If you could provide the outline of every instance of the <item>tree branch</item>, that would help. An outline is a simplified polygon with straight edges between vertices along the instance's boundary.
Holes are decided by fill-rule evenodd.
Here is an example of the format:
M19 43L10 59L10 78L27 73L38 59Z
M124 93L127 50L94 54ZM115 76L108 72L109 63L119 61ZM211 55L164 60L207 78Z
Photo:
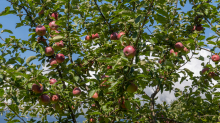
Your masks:
M155 102L155 98L156 94L160 91L160 89L158 84L157 88L151 96L151 99L150 106L151 104L150 108L152 117L152 121L151 122L155 123L156 122L155 117L154 107L155 103L154 100Z

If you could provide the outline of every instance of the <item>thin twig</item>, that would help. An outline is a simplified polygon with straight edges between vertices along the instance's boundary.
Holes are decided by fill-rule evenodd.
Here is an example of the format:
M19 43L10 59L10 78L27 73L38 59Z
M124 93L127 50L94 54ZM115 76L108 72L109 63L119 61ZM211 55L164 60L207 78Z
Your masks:
M4 102L4 104L8 106L10 110L12 110L24 123L27 123L23 120L25 119L23 119L17 114L18 113L14 111L8 104Z
M111 26L108 22L104 15L103 14L96 1L97 0L94 0L95 3L100 13L104 20L107 25L109 25L110 30L111 30Z
M205 13L203 8L201 6L200 9L201 9L205 19L211 26L212 27L213 27L212 23L208 20ZM220 36L220 33L217 29L215 33ZM194 6L196 6L196 5L193 1ZM219 33L216 33L217 32Z
M0 37L3 41L5 41L1 36Z
M33 24L35 28L36 24L35 22L34 24L34 19L33 21L32 17L28 11L25 7L17 4L17 3L7 0L9 2L12 4L14 4L24 9L27 14L27 15L31 20L31 27L32 29L32 24ZM23 4L21 1L20 2Z
M178 68L178 69L182 67L189 62L192 58L194 54L192 52L192 55L190 59L188 60L186 61L188 62L186 62Z
M177 0L175 9L173 14L175 18L176 10L177 10L178 0ZM174 25L174 20L173 18L172 25Z
M140 38L142 31L143 28L148 18L151 11L150 11L153 6L153 4L154 0L152 0L147 12L147 13L142 24L143 25L139 27L139 33L137 38L136 41L135 47L137 47L139 38Z

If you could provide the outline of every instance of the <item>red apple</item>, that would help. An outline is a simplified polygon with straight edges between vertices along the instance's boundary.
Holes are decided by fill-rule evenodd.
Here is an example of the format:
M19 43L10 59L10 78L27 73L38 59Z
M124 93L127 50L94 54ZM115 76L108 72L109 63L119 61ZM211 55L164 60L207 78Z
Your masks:
M175 54L177 57L178 53L176 52L173 51L175 50L171 49L170 52L170 54L176 53Z
M52 56L54 53L54 49L51 47L46 47L45 51L45 55L48 56Z
M50 79L50 83L49 81L50 85L56 84L55 83L58 81L55 79Z
M55 18L57 21L58 17L58 13L56 12L55 12L51 14L51 17Z
M58 49L59 50L63 48L64 46L64 44L62 40L60 42L56 42L54 48L54 49Z
M92 118L90 118L89 121L89 123L96 123L96 119Z
M193 26L192 31L195 31L196 30L196 26Z
M56 55L56 60L59 64L60 63L64 62L65 58L65 56L64 55L59 53L59 54Z
M181 42L177 42L175 45L175 48L178 50L182 50L184 47L182 43Z
M111 67L113 66L109 66L108 64L107 68L108 70L113 68Z
M122 35L126 35L125 34L124 32L120 32L117 36L118 41Z
M99 34L97 32L96 34L92 34L92 39L94 39L99 38Z
M44 26L40 25L38 25L35 30L37 35L44 36L46 33L46 28Z
M202 70L202 74L206 73L205 72L209 70L209 68L205 68Z
M189 53L189 51L185 46L183 50L185 53Z
M92 40L92 36L87 35L85 38L85 40L90 41Z
M57 30L58 26L58 25L54 23L57 21L53 21L49 23L49 28L50 26L51 30Z
M127 88L127 92L132 93L136 92L138 88L134 83L130 83L130 84Z
M114 32L110 35L110 40L117 40L118 33Z
M77 87L75 88L74 88L72 93L74 94L72 95L79 96L81 94L81 90Z
M39 17L41 14L44 14L44 10L42 10L38 13Z
M213 55L211 58L213 62L219 62L220 58L220 56L216 54L217 55Z
M135 56L136 52L135 48L132 46L127 46L123 49L124 55L128 58L133 58Z
M46 38L45 40L43 36L41 36L37 38L37 43L42 43L40 42L45 43L46 43Z
M55 94L57 95L52 95L50 98L51 103L57 103L59 100L59 95Z
M92 98L97 99L98 97L98 93L96 91L95 93L92 97Z
M95 109L96 107L95 103L94 105L93 103L91 106L92 109Z
M199 24L196 28L197 31L199 31L203 30L203 27L200 25Z
M164 60L162 59L161 59L157 62L161 64L162 64Z
M56 67L58 64L56 60L57 59L52 58L50 61L51 68L52 67Z
M43 91L43 85L39 83L39 85L34 83L32 86L32 91L37 94L44 92Z
M46 94L42 94L39 98L39 103L42 105L46 105L50 103L50 97Z

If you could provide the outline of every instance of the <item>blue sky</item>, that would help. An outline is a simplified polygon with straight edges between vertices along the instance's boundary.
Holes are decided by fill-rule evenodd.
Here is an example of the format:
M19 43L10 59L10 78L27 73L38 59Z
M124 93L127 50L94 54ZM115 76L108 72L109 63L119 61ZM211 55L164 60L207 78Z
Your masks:
M0 22L3 26L3 27L0 31L4 29L8 29L13 31L13 34L5 33L1 34L1 36L3 39L7 38L11 35L13 35L17 38L19 38L23 40L28 40L28 38L29 30L28 32L29 27L20 27L16 29L15 30L16 23L19 23L20 21L18 16L9 14L11 15L4 16L0 16ZM10 3L5 0L1 0L0 8L0 12L4 10L5 7L10 6ZM30 55L31 56L37 55L33 52L29 51L22 54L21 55L22 58L26 57L27 59ZM216 34L209 29L207 29L206 28L205 33L206 38L210 36ZM191 6L188 2L187 5L180 11L188 11L192 9L192 4ZM0 117L0 122L3 123L7 121L3 121L5 115L1 116ZM49 121L54 121L57 120L53 117L49 117ZM85 119L82 117L81 117L77 119L79 120L77 121L83 122L81 121ZM73 59L75 60L78 56L79 55L73 55ZM41 63L36 60L35 59L35 64L39 64ZM4 43L3 42L0 38L0 43ZM150 30L153 31L153 28L150 27ZM191 64L187 67L192 67ZM219 52L219 50L215 50L218 52ZM180 5L177 6L180 7ZM10 56L6 57L9 58L9 57ZM83 36L82 39L84 38ZM195 64L194 66L196 66ZM197 66L196 68L198 68ZM169 98L168 96L167 98Z

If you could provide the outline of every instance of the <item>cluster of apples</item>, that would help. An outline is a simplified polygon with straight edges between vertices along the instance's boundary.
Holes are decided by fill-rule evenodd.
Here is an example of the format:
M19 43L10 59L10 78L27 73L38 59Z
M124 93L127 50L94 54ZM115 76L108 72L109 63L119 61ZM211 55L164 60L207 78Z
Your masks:
M133 58L135 56L136 52L135 48L132 46L129 45L127 46L123 49L124 55L128 58ZM115 32L113 32L110 36L110 40L119 40L123 34L124 36L125 34L123 31L119 33ZM86 36L85 39L87 41L91 41L93 39L99 38L99 34L97 33L95 34L90 35L92 36L88 35ZM108 69L111 69L111 66L109 66ZM124 46L125 44L126 43L121 44Z
M219 78L218 74L212 71L213 72L208 72L208 76L209 78L213 78L214 80L218 80ZM213 54L211 58L213 62L218 63L220 60L220 56L216 54L214 56ZM201 72L203 76L207 70L208 71L211 70L207 67L203 68L203 69Z
M189 53L189 49L187 47L183 47L185 46L180 42L177 42L174 47L175 47L175 50L173 49L170 50L170 54L172 55L173 54L176 56L178 56L178 53L179 52L187 53ZM158 61L161 65L164 60L162 59L161 59ZM174 52L176 51L174 50L179 51L177 52Z
M51 103L53 104L53 107L54 109L59 111L64 108L64 106L60 107L61 106L57 103L60 101L60 96L57 94L53 94L49 96L50 95L44 94L41 93L43 93L44 89L43 85L41 83L37 84L35 82L32 86L32 91L36 94L42 94L41 96L39 98L39 103L42 105L47 105ZM58 81L55 79L50 79L50 83L49 81L50 85L56 84L55 83Z
M201 19L202 21L201 16L197 16L196 15L195 20L196 25L194 26L193 27L192 31L196 31L195 30L199 31L203 30L203 28L201 24Z
M54 49L60 50L61 49L64 47L64 44L62 40L60 41L55 43L54 48L49 46L45 48L45 55L48 56L53 56L55 52L54 53ZM39 35L38 39L37 37L38 42L42 42L46 43L46 39L42 36L46 35L46 28L42 25L40 25L36 27L36 31L35 29L37 35ZM60 63L64 62L65 58L65 56L63 54L59 53L56 56L50 60L50 63L51 67L56 67L58 63ZM50 29L56 32L57 33L59 33L59 31L57 31L58 27L58 25L54 23L57 21L52 21L49 24ZM51 14L51 17L55 19L56 20L58 19L58 14L59 13L55 12ZM52 37L54 37L54 35L49 35ZM41 12L40 12L39 15L43 13Z

